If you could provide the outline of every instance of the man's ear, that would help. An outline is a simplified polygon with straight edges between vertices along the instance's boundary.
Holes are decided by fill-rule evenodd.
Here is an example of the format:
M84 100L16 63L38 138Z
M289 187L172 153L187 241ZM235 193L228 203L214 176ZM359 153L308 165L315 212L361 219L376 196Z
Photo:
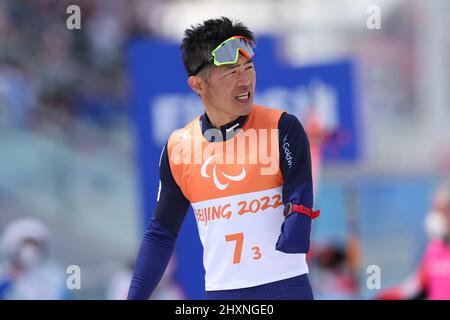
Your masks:
M188 79L188 84L195 93L200 96L204 91L204 84L205 86L203 79L199 76L190 76Z

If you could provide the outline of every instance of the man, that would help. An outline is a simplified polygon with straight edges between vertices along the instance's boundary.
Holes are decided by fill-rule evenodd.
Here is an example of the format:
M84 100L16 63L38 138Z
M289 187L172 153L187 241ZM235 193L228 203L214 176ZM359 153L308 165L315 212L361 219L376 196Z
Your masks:
M256 78L253 57L254 36L242 23L235 24L227 18L206 21L186 31L181 47L184 65L188 75L188 85L201 99L205 108L205 113L171 135L162 153L160 161L160 185L157 208L145 234L138 256L128 295L128 299L147 299L158 283L173 251L176 239L189 205L193 206L201 241L204 249L205 285L207 299L312 299L313 295L307 275L308 271L305 256L309 249L311 222L319 213L312 211L313 199L309 143L303 127L295 116L277 110L254 105L253 100Z
M410 300L426 298L432 300L450 300L450 186L446 185L442 185L434 194L432 204L432 210L426 215L425 222L425 228L430 240L418 269L411 277L401 284L386 290L377 296L377 299L395 300L406 299Z

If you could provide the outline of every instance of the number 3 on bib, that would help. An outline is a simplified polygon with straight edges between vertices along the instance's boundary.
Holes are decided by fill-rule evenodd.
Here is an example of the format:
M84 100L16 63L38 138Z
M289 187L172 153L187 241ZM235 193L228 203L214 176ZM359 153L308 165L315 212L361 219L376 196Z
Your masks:
M236 241L233 259L233 264L239 264L241 261L242 252L244 239L244 235L241 231L241 233L230 234L225 236L225 239L227 242ZM254 252L253 260L259 260L262 256L260 249L258 246L253 246L252 249Z

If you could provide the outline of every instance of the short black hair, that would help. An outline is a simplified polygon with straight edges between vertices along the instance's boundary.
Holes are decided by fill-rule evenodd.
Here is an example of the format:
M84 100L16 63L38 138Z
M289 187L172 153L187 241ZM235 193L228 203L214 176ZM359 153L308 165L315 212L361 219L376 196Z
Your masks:
M222 17L219 19L212 19L204 21L203 24L199 24L185 30L183 39L180 47L182 54L183 64L188 75L193 75L199 71L199 68L209 62L213 50L221 43L231 37L238 35L247 38L253 47L255 44L255 39L253 34L246 26L239 22L235 23L227 17Z

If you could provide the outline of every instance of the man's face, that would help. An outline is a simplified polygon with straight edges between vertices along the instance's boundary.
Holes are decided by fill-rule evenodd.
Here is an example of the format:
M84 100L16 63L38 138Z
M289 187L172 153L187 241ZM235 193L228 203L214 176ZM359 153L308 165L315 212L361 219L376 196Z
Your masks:
M217 114L221 117L228 118L232 120L240 116L249 114L252 108L256 77L253 61L242 55L240 55L236 64L211 67L210 74L202 80L202 91L200 94L206 108L209 113Z

